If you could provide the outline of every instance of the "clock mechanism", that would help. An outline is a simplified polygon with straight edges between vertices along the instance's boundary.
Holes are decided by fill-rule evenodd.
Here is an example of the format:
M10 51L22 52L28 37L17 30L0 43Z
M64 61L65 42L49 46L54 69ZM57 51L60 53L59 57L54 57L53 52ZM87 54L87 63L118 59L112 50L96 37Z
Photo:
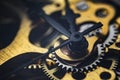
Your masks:
M0 45L0 80L69 80L120 80L120 17L119 15L120 1L116 0L111 0L107 1L103 0L34 0L20 0L17 2L13 0L13 1L4 0L1 5L5 10L1 9L4 14L1 13L2 17L1 16L0 26L2 26L0 30L1 34Z

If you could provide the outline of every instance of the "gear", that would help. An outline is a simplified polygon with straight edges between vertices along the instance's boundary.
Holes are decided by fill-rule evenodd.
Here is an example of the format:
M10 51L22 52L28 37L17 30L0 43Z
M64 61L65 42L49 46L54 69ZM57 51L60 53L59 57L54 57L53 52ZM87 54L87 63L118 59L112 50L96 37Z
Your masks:
M51 65L48 65L49 62L44 62L41 65L42 66L42 69L45 74L50 78L50 80L66 80L66 79L70 79L70 80L76 80L76 77L75 76L79 77L79 80L81 75L80 76L77 76L78 74L82 74L82 78L84 76L85 77L86 73L83 73L83 72L68 72L68 71L66 71L65 69L63 69L61 67L57 66L53 68L50 68L51 67ZM53 65L52 66L53 66Z
M78 68L74 66L63 63L58 59L57 58L54 54L53 56L53 60L55 60L59 67L60 65L61 67L66 69L67 71L71 70L69 71L74 71L78 72L80 69L80 71L87 70L85 71L93 70L93 66L97 66L98 62L99 64L102 58L103 59L104 54L105 50L103 46L102 48L102 44L99 44L97 45L98 49L98 57L93 63L82 68Z
M53 75L54 71L58 68L55 68L51 70L50 71L45 63L43 63L41 64L42 68L42 69L47 76L52 80L60 80L55 76Z
M107 47L114 43L117 38L118 31L115 26L115 24L111 24L113 25L110 25L109 30L109 34L106 40L104 41L103 46L106 47Z
M59 66L63 66L61 67L67 69L65 70L77 71L77 73L79 69L69 65L63 63L56 58L54 54L53 56L53 60L55 60L58 65Z
M91 63L93 64L90 64L82 68L75 67L71 65L65 64L59 61L53 52L51 59L51 60L47 60L44 62L42 62L41 67L45 74L52 80L59 80L60 78L59 77L54 74L57 73L57 75L65 74L64 75L64 76L61 77L64 77L65 75L66 74L70 72L72 73L75 72L79 73L83 73L87 71L90 71L96 69L94 67L96 66L97 67L99 63L100 63L103 58L105 50L103 46L101 45L103 44L99 44L97 45L98 49L98 55L99 55L97 59L93 62ZM49 61L51 62L52 58L53 59L52 63L54 61L56 61L52 64L53 63L49 64ZM72 74L68 74L70 75ZM61 72L58 72L59 71Z
M86 60L82 60L86 62L84 62L80 61L77 63L80 63L79 65L73 64L72 66L71 63L67 62L69 63L64 63L64 59L63 61L62 58L60 57L61 59L59 59L55 53L53 53L51 59L52 61L49 62L51 62L54 61L55 63L54 62L55 66L53 67L52 68L50 67L54 65L53 64L49 64L48 65L49 61L42 62L41 67L46 74L50 79L57 80L62 79L55 75L56 72L57 72L58 75L62 75L56 71L62 71L61 72L63 71L64 73L65 74L69 72L78 72L78 73L80 72L85 73L83 72L93 71L101 62L102 61L105 54L104 55L105 51L105 48L111 45L111 43L114 43L117 37L117 32L118 32L115 27L116 26L112 25L109 28L109 33L106 39L103 44L97 44L97 46L96 46L92 49L93 51L94 52L89 52L92 54L92 57L91 56L87 56L90 58L85 59L87 58L83 58ZM93 31L86 35L86 36L90 37L95 36L97 36L97 32L98 33L102 34L102 29L100 29L102 28L98 29L94 31ZM82 25L83 27L82 26L79 32L81 32L87 29L88 29L88 27L91 27L94 25L92 24L91 24L88 26L88 24L84 24L86 25ZM114 69L115 67L116 64L117 66L117 62L113 60L112 65L112 67L110 68ZM27 67L29 68L35 68L39 65L35 65L33 64L29 66ZM96 58L95 59L94 54L91 53L96 52L94 53L98 53L96 54ZM85 65L81 66L81 63L81 62L83 63L87 63ZM94 57L94 58L92 61L91 59ZM86 29L82 29L82 28L86 28ZM96 49L95 51L93 50L95 49ZM90 61L90 62L87 61L91 60ZM97 47L97 49L95 48ZM65 73L64 71L65 69Z
M104 68L110 69L110 70L116 70L116 68L118 67L118 64L119 64L119 52L117 52L117 50L114 49L108 49L108 52L105 54L104 59L103 61L102 60L100 66L104 67ZM107 63L109 63L108 65ZM106 65L107 64L107 65Z
M113 59L112 62L111 69L114 70L116 69L118 65L118 61Z

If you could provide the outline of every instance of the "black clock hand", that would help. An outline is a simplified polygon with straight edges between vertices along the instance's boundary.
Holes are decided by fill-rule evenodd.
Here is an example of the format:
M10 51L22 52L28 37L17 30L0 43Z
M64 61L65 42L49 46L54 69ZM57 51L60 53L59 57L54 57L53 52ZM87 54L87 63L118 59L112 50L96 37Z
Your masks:
M59 46L50 50L47 52L41 57L41 56L35 59L36 60L42 58L40 59L45 59L49 54L57 50L58 49L59 49L68 44L71 42L77 42L83 38L82 36L88 34L88 33L97 29L101 27L103 25L101 24L103 23L99 22L97 23L93 26L94 27L89 28L83 32L82 33L76 32L72 33L69 38L68 40L67 40ZM80 35L78 37L74 37L77 35Z
M77 32L72 33L70 36L70 38L63 43L57 47L52 49L45 53L41 56L39 56L26 63L21 66L17 68L13 71L8 73L9 74L6 74L0 78L1 79L3 79L11 74L12 74L21 69L29 65L33 62L39 60L44 61L49 54L55 51L60 48L61 48L66 45L70 43L71 42L78 42L82 40L83 39L83 35L84 35L92 31L101 27L102 25L100 22L96 24L92 27L88 29L81 33ZM79 37L76 37L77 36Z
M82 40L83 36L91 32L92 31L93 31L103 26L104 25L100 22L96 23L93 27L89 28L83 32L82 33L76 32L72 33L69 38L68 40L67 40L59 46L50 50L44 54L41 58L44 59L51 53L57 50L58 49L59 49L68 44L71 42L77 42L81 40ZM76 37L77 36L79 37ZM40 60L40 57L39 58Z
M76 32L72 33L69 38L68 40L67 40L59 46L50 50L44 54L41 58L44 59L51 53L57 50L58 49L59 49L68 44L71 42L76 42L80 41L83 37L81 37L91 32L92 31L93 31L101 27L102 27L102 23L101 22L97 22L99 23L96 23L93 27L89 28L83 32L82 33ZM78 37L75 36L78 35ZM37 58L40 59L40 57Z
M76 27L75 20L76 17L72 10L70 9L68 0L65 0L66 6L66 13L65 17L70 25L70 29L71 33L76 32L75 27ZM97 23L87 30L86 30L82 33L83 35L87 34L92 31L96 30L96 29L101 27L102 25L103 27L102 23L99 22Z
M68 37L70 37L71 33L70 35L70 31L69 33L68 30L67 30L61 25L53 19L45 14L43 13L42 15L49 24L58 31Z
M103 26L101 22L99 22L95 24L94 25L93 27L89 28L81 33L77 32L75 32L71 34L70 35L69 39L63 43L59 46L55 48L52 49L46 53L44 54L46 55L42 55L45 56L47 57L48 54L53 52L62 47L70 43L71 42L77 42L83 38L80 36L83 36L91 32L92 31L93 31ZM78 37L75 36L78 35ZM45 57L41 57L43 58Z
M75 29L76 25L75 22L76 16L71 9L70 9L68 0L65 0L66 6L66 10L65 8L66 12L65 19L67 20L70 25L70 29L71 33L75 32L76 30Z
M52 49L45 53L41 56L35 58L31 61L27 64L29 64L35 61L36 60L42 59L46 59L47 56L51 53L64 46L70 43L71 42L75 42L82 39L81 35L84 35L88 33L101 27L102 25L102 23L98 22L100 23L97 23L92 27L88 29L81 33L78 32L74 32L79 34L73 35L74 33L70 35L70 38L63 43L57 47ZM79 35L81 36L77 38L74 36Z
M97 23L93 26L90 28L89 28L83 32L82 33L78 32L73 32L70 38L72 38L72 40L70 44L68 45L69 49L72 53L72 54L69 54L71 58L72 57L74 56L74 58L81 57L85 55L87 55L88 44L89 46L88 42L84 36L85 35L91 32L92 31L93 31L101 27L102 25L102 23L98 22L100 23ZM73 53L74 53L75 54L73 54ZM77 54L78 53L80 54Z
M91 27L81 33L83 35L85 35L91 32L92 31L93 31L103 26L104 25L100 22L99 22L95 24Z
M95 30L101 27L102 27L102 23L101 22L97 22L99 23L96 23L93 27L89 28L83 32L81 33L77 32L73 32L70 36L68 40L67 40L59 46L50 50L41 57L36 58L36 60L42 58L40 59L44 59L42 60L46 59L47 56L51 53L57 50L58 49L59 49L68 44L71 42L75 42L73 43L78 42L79 42L85 37L82 37L90 32ZM76 38L76 36L77 36L77 37Z

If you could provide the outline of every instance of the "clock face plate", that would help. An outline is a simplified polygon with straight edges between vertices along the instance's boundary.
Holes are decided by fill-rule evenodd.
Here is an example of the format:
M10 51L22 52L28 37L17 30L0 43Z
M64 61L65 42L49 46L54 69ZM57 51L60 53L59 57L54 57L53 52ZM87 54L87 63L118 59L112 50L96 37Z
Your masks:
M0 25L0 77L1 80L69 80L119 80L120 78L120 14L119 16L120 1L116 0L105 1L103 0L84 0L86 1L80 0L39 0L35 1L31 0L27 0L11 1L6 0L1 2Z

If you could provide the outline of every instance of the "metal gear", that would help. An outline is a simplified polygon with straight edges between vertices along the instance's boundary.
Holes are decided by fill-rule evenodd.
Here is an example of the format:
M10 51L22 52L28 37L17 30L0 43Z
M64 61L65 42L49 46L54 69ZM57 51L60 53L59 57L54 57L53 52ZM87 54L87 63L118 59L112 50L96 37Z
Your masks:
M47 63L42 63L41 65L43 70L46 74L51 80L59 80L59 78L58 78L53 74L57 69L58 67L62 67L61 68L66 70L69 71L69 69L72 73L74 71L78 72L81 71L79 72L87 70L88 71L94 70L94 66L98 66L98 62L99 64L103 58L105 52L105 48L107 47L105 44L109 43L109 46L112 45L110 43L114 43L114 42L117 38L117 31L115 27L114 26L110 26L110 33L112 30L112 33L108 35L107 39L106 40L103 44L99 44L97 45L98 49L98 51L99 57L96 59L98 60L96 60L91 64L87 66L86 66L83 68L79 68L79 69L72 66L70 66L66 64L65 64L58 60L54 54L52 55L53 61L54 59L57 65L57 67L53 68L55 69L49 70L48 68L46 64ZM114 70L115 70L117 65L118 65L118 61L113 59L111 59L112 61L111 68L109 69Z
M116 69L118 65L118 61L113 59L112 58L112 62L111 69L114 70Z
M58 68L55 68L51 70L50 71L45 63L42 63L41 65L42 69L47 76L52 80L60 80L58 78L53 75L53 72Z
M45 74L52 80L61 80L59 78L54 75L54 73L58 70L60 70L57 68L61 68L61 69L66 71L67 72L79 72L77 73L81 72L84 73L84 71L87 72L85 70L89 71L94 70L94 66L96 66L97 67L99 63L100 63L103 58L105 50L103 46L101 45L103 44L99 44L97 45L98 49L98 53L99 57L91 64L82 68L75 68L72 66L61 63L56 57L54 53L52 54L52 58L54 62L55 60L55 65L57 66L53 67L55 68L49 69L50 67L47 63L47 61L43 62L41 65L41 67Z
M119 62L119 58L120 60L119 56L119 52L116 51L118 50L112 49L109 48L108 52L105 54L103 62L102 60L100 66L101 66L108 69L112 70L116 70L117 66L118 68ZM108 66L104 65L107 64L108 62L110 66L106 65Z
M28 69L31 69L42 68L42 69L47 76L52 80L58 80L60 79L53 74L57 69L58 71L58 67L62 68L63 69L64 69L69 72L69 71L71 72L75 72L73 71L78 72L87 72L92 71L97 67L100 62L101 64L101 60L103 59L105 51L105 48L109 46L113 43L114 43L117 38L117 34L118 32L115 26L113 25L112 24L109 28L109 32L108 36L104 42L103 44L99 44L97 45L98 51L98 57L95 61L88 65L81 68L78 68L74 66L67 64L62 63L56 56L53 52L52 57L52 58L55 62L56 65L58 65L54 68L50 70L47 66L46 62L43 62L41 65L37 64L32 64L28 66ZM112 62L111 69L113 69L113 71L116 67L118 63L117 60L113 60ZM101 30L102 29L99 29L95 31L88 34L89 37L93 35L97 35L98 31L100 34Z
M104 41L103 46L106 47L107 47L114 43L117 38L118 31L115 26L115 24L111 24L113 25L110 25L109 30L109 34L106 40Z
M67 70L74 71L78 72L79 70L80 69L76 68L73 66L68 65L63 63L57 59L55 55L53 55L53 60L55 60L58 65L58 66L62 66L62 68L65 68Z
M58 66L54 68L50 68L50 67L47 62L44 62L41 64L43 72L47 75L50 80L67 80L65 79L69 80L67 79L73 80L77 80L73 77L72 73L73 74L77 72L69 72L64 69L62 69L62 68ZM81 73L85 75L87 74L85 73ZM60 76L61 76L62 74L62 77L57 77ZM76 73L80 73L82 72L78 72ZM63 72L64 70L64 74ZM61 72L62 72L62 73L61 74Z
M77 71L75 72L81 71L82 72L86 70L86 71L93 70L94 70L93 66L97 66L98 62L99 64L100 62L103 58L105 52L105 48L101 45L103 44L99 44L97 45L98 49L98 57L94 62L89 65L86 66L82 68L78 68L74 66L73 66L63 63L58 59L57 59L55 55L53 55L53 60L55 60L59 67L60 65L61 67L66 69L67 71L71 70L69 71Z

